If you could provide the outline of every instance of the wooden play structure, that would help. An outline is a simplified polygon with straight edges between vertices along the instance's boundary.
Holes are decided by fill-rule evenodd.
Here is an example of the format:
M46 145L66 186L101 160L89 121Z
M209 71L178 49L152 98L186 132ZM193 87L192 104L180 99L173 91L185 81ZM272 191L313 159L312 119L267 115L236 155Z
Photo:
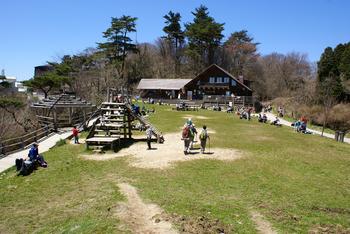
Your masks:
M125 90L108 89L106 102L103 102L99 108L99 114L96 120L90 130L86 140L86 147L88 148L93 147L98 150L102 149L103 147L108 146L115 151L125 140L132 138L132 121L138 121L145 126L147 125L152 127L153 134L159 142L164 141L160 131L153 126L144 118L140 115L133 112L130 97L126 94Z
M68 94L64 93L56 96L51 96L31 105L31 108L35 110L39 123L43 126L49 125L53 125L55 129L74 126L78 125L87 121L94 112L96 108L96 106L82 99L77 97L73 94Z

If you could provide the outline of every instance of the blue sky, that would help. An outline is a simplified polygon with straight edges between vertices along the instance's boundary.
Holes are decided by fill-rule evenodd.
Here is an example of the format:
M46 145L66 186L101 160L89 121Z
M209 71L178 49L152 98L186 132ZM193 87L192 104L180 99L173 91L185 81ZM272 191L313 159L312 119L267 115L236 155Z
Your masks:
M246 29L255 40L261 43L258 50L262 55L274 52L284 53L293 52L299 52L308 54L310 61L317 61L326 46L333 46L350 41L350 1L346 0L244 0L209 0L205 1L189 0L127 0L33 0L0 0L0 69L5 69L6 75L15 76L20 80L28 79L33 76L34 66L45 64L48 61L56 61L64 55L77 53L88 47L95 47L97 42L103 41L102 32L110 26L111 17L118 17L124 14L138 17L137 26L137 35L132 36L139 42L154 42L158 37L163 35L164 20L162 17L170 10L181 13L183 22L189 22L193 19L191 12L202 3L209 8L210 15L214 17L217 22L225 23L224 36L228 36L234 31Z

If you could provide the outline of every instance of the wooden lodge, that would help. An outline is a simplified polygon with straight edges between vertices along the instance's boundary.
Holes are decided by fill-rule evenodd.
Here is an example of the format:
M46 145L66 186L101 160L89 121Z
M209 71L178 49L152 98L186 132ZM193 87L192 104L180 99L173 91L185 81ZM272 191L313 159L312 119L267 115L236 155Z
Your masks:
M218 100L218 96L222 99L224 97L230 98L237 97L247 98L245 97L252 97L252 91L249 87L249 82L241 77L237 78L233 76L228 72L215 64L213 64L207 68L193 79L142 79L137 88L140 92L141 97L145 98L168 99L206 100L213 99Z

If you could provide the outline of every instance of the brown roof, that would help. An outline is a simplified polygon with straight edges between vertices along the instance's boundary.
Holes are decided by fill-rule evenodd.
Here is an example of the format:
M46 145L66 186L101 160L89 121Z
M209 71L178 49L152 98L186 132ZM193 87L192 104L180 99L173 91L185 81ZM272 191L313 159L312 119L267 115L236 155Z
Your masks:
M215 64L213 64L203 70L201 73L196 76L193 80L195 80L199 77L205 73L210 69L213 67L215 67L223 72L228 76L233 79L238 83L247 89L247 90L252 91L249 87L244 84L239 80L232 75L230 73L219 66Z
M185 86L185 85L191 81L191 79L141 79L141 80L138 85L137 89L150 90L179 90Z

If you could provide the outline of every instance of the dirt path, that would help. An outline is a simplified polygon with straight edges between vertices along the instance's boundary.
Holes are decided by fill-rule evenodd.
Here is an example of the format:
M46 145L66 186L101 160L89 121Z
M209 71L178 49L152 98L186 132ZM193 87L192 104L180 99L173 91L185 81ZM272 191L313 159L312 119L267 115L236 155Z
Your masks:
M258 233L265 234L277 234L277 232L273 230L272 225L266 220L264 218L261 214L255 211L253 211L252 210L251 215L253 221L256 225Z
M117 212L118 217L122 220L133 233L152 234L156 234L160 233L169 234L178 233L172 226L170 222L164 221L156 217L161 215L162 211L161 208L154 204L147 204L142 201L137 192L136 188L126 183L119 184L120 189L123 194L127 199L127 201L123 203L120 203Z
M242 157L242 153L237 150L231 149L226 149L214 148L210 149L211 154L199 154L199 146L195 145L196 150L192 150L192 153L188 155L183 155L183 141L181 141L181 133L177 133L175 134L168 134L164 136L165 140L164 144L158 144L152 143L152 150L147 150L146 142L139 142L134 144L127 148L125 148L116 153L112 153L87 155L82 155L83 159L96 160L109 160L114 158L130 156L130 164L135 167L146 168L158 168L163 169L171 166L174 162L194 160L197 159L206 159L227 160L231 161L236 160ZM209 149L207 147L207 152Z

